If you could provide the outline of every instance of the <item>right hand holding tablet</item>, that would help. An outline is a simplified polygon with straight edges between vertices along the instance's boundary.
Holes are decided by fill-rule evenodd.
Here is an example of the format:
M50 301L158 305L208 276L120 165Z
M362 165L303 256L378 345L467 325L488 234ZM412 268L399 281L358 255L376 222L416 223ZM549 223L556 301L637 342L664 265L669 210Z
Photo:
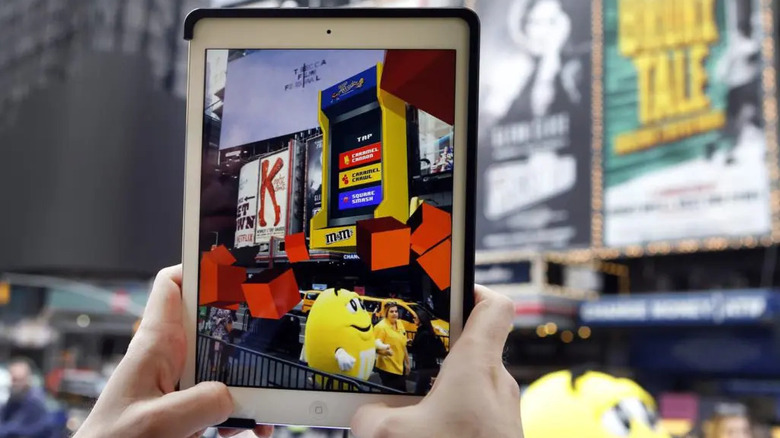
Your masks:
M481 286L475 288L476 305L467 322L463 333L444 362L439 375L431 392L417 405L403 408L389 408L383 405L367 405L359 410L352 421L352 432L360 438L419 437L431 436L476 437L522 437L520 410L520 392L516 381L503 366L502 360L503 350L514 316L514 305L508 298Z

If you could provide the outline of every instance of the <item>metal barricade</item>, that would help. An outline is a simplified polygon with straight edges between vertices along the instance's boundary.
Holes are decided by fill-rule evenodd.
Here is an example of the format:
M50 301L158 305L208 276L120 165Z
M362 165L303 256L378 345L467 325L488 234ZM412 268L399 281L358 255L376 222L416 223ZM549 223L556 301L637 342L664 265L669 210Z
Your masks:
M301 390L323 390L345 392L380 393L391 393L402 394L403 392L374 383L319 371L304 365L232 344L216 338L199 334L197 340L196 381L220 381L229 386L250 387L271 387Z

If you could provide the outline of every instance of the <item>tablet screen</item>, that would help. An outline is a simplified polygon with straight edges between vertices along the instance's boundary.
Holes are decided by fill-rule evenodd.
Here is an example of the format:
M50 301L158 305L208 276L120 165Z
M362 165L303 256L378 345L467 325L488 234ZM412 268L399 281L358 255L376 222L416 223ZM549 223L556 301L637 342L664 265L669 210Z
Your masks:
M449 349L450 291L455 92L455 50L221 50L209 49L206 63L199 235L199 276L196 381L219 380L230 386L353 392L427 394Z

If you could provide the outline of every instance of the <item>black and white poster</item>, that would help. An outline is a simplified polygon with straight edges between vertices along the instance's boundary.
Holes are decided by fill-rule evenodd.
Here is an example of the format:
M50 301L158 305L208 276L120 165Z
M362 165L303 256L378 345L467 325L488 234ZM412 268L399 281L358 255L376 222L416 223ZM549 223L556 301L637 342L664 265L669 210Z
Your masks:
M309 236L311 219L321 210L322 204L322 179L323 174L322 159L322 135L311 138L306 141L306 157L307 162L306 175L305 207L304 224L304 231L306 236Z
M484 251L563 249L588 246L590 242L591 190L591 3L581 0L483 0L474 5L483 23L480 98L480 129L477 214L477 249Z

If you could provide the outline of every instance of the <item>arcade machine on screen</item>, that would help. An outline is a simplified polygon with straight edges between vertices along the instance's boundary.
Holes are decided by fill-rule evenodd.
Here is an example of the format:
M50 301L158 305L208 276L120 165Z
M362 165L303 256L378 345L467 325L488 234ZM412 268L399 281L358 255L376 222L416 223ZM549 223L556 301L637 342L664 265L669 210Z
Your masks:
M355 226L358 221L377 218L393 218L404 224L409 216L409 190L407 178L407 126L405 102L385 92L378 86L383 64L378 64L320 92L320 125L323 132L323 194L322 209L311 221L311 248L347 251L354 250L357 244Z
M329 178L331 193L336 193L330 199L331 214L329 218L329 227L353 223L356 219L373 217L373 209L382 201L381 124L381 110L375 91L375 83L369 84L366 78L376 78L376 66L347 81L347 85L342 88L336 87L323 91L327 100L322 106L330 124L330 162L334 164L334 175L338 174L337 178ZM342 96L349 97L351 88L366 88L369 92L354 91L350 98L342 100Z

